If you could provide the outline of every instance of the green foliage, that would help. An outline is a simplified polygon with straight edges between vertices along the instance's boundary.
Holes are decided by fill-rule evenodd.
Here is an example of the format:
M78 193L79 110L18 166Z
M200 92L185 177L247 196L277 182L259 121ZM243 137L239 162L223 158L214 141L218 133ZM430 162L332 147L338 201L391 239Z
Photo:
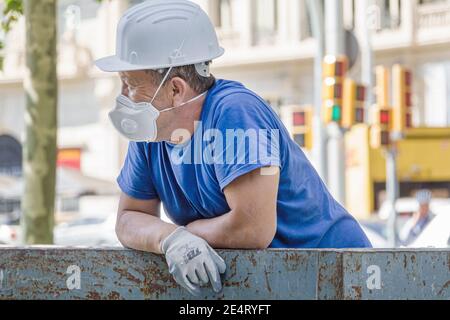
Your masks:
M2 17L0 23L0 71L3 70L3 65L4 59L3 52L2 52L5 46L4 42L7 34L11 29L14 24L19 18L23 13L23 0L2 0L2 8L3 6Z
M2 15L0 23L0 71L3 70L3 62L4 58L3 54L3 50L5 47L5 41L6 35L11 29L11 28L23 13L23 4L22 0L3 0L2 6L3 8Z
M4 32L8 32L11 28L11 27L18 19L23 13L23 4L22 0L4 0L5 6L3 10L3 18L1 22L1 27Z

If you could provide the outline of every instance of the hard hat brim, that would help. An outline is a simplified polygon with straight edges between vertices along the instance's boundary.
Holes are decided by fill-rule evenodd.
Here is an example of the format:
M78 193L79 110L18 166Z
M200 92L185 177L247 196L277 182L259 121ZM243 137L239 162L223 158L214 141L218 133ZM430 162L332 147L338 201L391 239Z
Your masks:
M198 61L187 61L174 64L160 65L138 65L129 63L120 59L115 55L110 56L99 59L94 62L97 67L101 70L105 72L122 72L129 71L146 70L150 69L154 70L164 68L174 67L193 64L200 63L212 60L218 58L224 54L225 50L220 47L217 53L212 56L208 59L202 59Z
M129 71L142 70L149 69L148 66L132 64L129 63L119 59L117 56L113 55L114 56L110 56L99 59L95 61L95 65L101 70L105 72L118 72Z

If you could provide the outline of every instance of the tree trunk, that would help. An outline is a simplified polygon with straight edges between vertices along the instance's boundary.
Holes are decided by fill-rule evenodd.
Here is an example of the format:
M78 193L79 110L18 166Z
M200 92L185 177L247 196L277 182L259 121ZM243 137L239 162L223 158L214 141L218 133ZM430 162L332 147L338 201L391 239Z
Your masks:
M57 37L57 22L56 18L57 0L24 0L24 13L26 21L26 58L27 72L24 83L26 96L26 111L25 116L26 136L23 155L23 169L25 181L25 188L22 200L22 240L27 244L53 244L56 164L57 136L57 100L58 92L56 67L57 63L56 41Z

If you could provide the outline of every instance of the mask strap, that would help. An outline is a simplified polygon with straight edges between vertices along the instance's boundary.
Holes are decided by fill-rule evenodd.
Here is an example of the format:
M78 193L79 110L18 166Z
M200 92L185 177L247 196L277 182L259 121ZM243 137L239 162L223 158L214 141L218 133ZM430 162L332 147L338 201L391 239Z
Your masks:
M174 67L170 67L160 84L155 94L150 103L153 104L154 101L160 90L164 84L168 77L170 73L173 68Z
M160 113L167 112L172 110L183 106L195 101L199 99L203 96L207 94L207 91L203 93L183 103L176 107L169 108L164 110L161 110Z

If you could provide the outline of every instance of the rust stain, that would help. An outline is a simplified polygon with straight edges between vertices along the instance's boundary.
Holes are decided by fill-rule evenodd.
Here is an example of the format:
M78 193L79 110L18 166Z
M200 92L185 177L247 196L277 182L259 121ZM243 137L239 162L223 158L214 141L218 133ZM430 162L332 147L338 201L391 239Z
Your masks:
M233 258L232 258L229 264L228 268L229 270L233 270L233 273L229 275L228 274L228 278L232 278L236 276L237 274L237 263L238 255L237 255Z
M271 293L272 291L270 284L269 279L268 277L269 273L266 269L266 267L264 273L265 275L266 285L269 292Z
M247 276L244 281L244 285L246 288L250 288L249 276Z
M443 286L438 293L438 295L440 295L444 292L444 288L445 290L448 289L450 286L450 281L447 281Z
M123 269L116 267L114 267L113 270L114 271L120 274L121 277L125 277L128 280L135 283L136 284L141 284L141 280L135 277L135 276L128 272L128 270Z
M355 292L355 296L354 299L357 300L361 300L362 296L362 288L359 286L352 286L353 291Z
M342 257L341 255L337 257L336 264L336 271L334 275L332 277L331 282L336 290L336 299L342 299L343 295L343 281L344 275Z
M448 269L450 272L450 254L448 255L447 256L447 263Z
M157 265L150 265L146 270L142 270L141 273L144 274L144 279L142 283L141 292L144 294L145 298L159 298L160 295L164 295L170 288L176 288L178 285L170 274L167 269L158 267Z
M101 295L97 292L93 291L89 291L87 295L86 296L87 299L90 300L101 300Z
M356 272L360 272L362 268L361 262L359 261L357 261L355 270Z
M225 287L230 287L243 288L241 287L250 288L251 286L251 285L249 281L249 276L248 276L242 281L229 281L229 280L224 282L223 285Z
M292 262L297 263L299 262L299 256L295 254L289 253L290 252L286 253L285 252L283 259L286 263Z
M114 291L112 291L112 292L108 294L108 299L111 300L120 300L121 298L120 294L118 292Z
M297 271L302 264L306 264L308 259L308 256L297 252L287 252L283 254L282 259L284 261L286 269L289 271Z
M224 281L224 286L229 287L237 287L237 288L241 287L241 282L237 281L226 281L225 283Z
M237 255L231 259L230 266L234 268L236 267L238 257Z
M252 263L253 267L256 267L257 266L257 262L254 256L254 254L251 254L249 257L250 262Z
M317 285L318 293L331 291L326 289L331 289L332 291L331 297L327 296L322 296L321 299L343 299L344 294L343 289L343 273L342 256L337 254L334 266L323 263L319 263L320 265L318 273L318 281ZM326 271L330 269L334 269L332 275L328 276L329 272ZM322 252L319 257L323 256ZM332 288L327 288L329 286Z

